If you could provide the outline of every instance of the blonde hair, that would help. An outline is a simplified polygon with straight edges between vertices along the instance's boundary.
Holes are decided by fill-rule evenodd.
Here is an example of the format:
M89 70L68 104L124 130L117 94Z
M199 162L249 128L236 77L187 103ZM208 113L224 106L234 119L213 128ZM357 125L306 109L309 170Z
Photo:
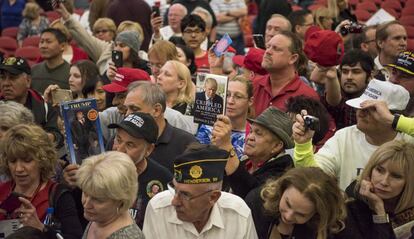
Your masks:
M96 20L93 26L93 32L101 28L106 28L111 31L114 35L115 38L116 31L116 27L115 23L112 19L108 18L104 17L106 18L100 18Z
M264 201L264 207L267 212L274 216L280 217L279 206L281 197L287 188L292 187L296 189L315 205L315 212L311 219L306 223L317 230L317 239L326 239L329 233L336 233L340 231L344 228L344 221L346 216L346 212L343 194L339 188L335 178L323 172L320 168L314 167L303 167L299 168L294 168L286 172L283 176L276 180L269 180L264 186L261 192L261 196Z
M139 33L138 36L139 41L142 42L143 42L144 38L144 32L142 27L138 22L134 22L129 20L127 20L120 23L116 31L117 34L124 31L135 31Z
M321 19L322 18L332 18L333 16L329 10L325 7L323 7L316 9L313 13L313 14L315 22L316 25L322 29L327 30L332 30L330 29L324 29Z
M178 60L178 52L175 45L172 43L168 41L164 40L159 40L149 49L148 53L148 57L153 56L157 57L161 62L165 64L165 62L172 60Z
M189 104L193 102L194 100L194 92L195 87L194 86L191 78L191 74L187 66L184 64L176 60L172 60L165 62L167 63L171 63L176 70L177 74L179 80L186 82L185 83L184 87L179 90L179 93L175 103L185 103Z
M128 155L124 153L113 151L109 152L87 158L83 162L77 173L77 183L80 189L89 195L97 198L114 200L120 202L121 205L118 211L123 212L129 209L133 204L136 199L138 188L138 177L134 163Z
M382 145L371 155L370 159L366 165L360 176L358 177L356 186L355 187L356 192L358 192L360 187L361 181L371 178L371 175L374 168L388 161L403 171L404 173L405 184L395 209L394 208L394 213L398 213L404 210L409 208L414 207L414 144L410 143L400 140L395 140L386 143Z
M48 25L50 26L48 27L60 30L66 37L67 39L67 43L70 43L72 40L72 36L69 30L64 25L60 19L57 19Z
M7 177L11 177L11 173L9 168L8 163L17 159L28 159L36 161L39 166L41 182L47 182L55 172L55 168L57 164L57 153L54 145L50 140L46 132L40 127L34 124L18 124L7 130L0 142L0 174L4 173Z
M26 3L25 7L22 13L22 16L31 20L33 20L37 18L40 14L40 8L38 4L34 2L30 2Z
M339 8L337 2L337 0L328 0L328 10L333 18L337 20L339 15Z

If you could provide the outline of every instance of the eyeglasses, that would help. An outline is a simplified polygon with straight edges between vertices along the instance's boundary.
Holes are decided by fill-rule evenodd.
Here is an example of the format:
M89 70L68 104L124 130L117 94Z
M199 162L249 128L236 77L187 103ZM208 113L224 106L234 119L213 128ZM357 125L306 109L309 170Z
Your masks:
M235 94L227 93L226 98L226 99L230 99L232 97L235 101L239 101L243 99L245 99L249 98L240 94L234 93Z
M94 31L94 35L95 33L96 35L102 33L106 33L110 31L111 30L105 29L101 29L103 30L98 30Z
M215 190L209 190L198 195L192 196L189 195L184 192L179 191L175 189L175 184L174 186L173 182L169 182L167 185L167 187L169 191L172 195L176 195L177 196L182 200L186 201L190 201L192 200L200 197L207 194L208 193L213 191Z

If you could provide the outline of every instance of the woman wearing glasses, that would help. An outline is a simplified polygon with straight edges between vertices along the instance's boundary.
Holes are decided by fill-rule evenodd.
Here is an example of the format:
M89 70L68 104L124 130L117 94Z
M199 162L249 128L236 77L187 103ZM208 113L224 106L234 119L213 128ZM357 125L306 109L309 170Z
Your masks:
M246 136L249 132L250 126L247 120L251 107L253 103L253 88L252 84L250 80L242 76L237 76L230 80L229 81L227 95L226 116L230 119L232 127L231 137L231 141L234 148L238 157L241 158L243 154L243 152ZM213 127L206 125L202 124L199 129L196 135L198 141L203 144L211 144L212 133Z

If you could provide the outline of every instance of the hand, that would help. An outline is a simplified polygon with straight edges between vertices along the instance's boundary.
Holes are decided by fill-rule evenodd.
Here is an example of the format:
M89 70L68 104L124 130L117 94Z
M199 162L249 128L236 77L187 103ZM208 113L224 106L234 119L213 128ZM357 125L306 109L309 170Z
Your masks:
M211 140L212 144L217 146L220 148L228 151L233 147L231 143L231 139L232 127L230 119L226 116L224 115L217 115L217 119L213 126L212 134L212 138Z
M60 14L63 20L66 21L70 18L71 14L68 11L64 5L64 4L59 3L58 5L60 5L54 10L56 11Z
M372 183L368 180L362 180L361 183L360 187L359 192L362 196L366 198L369 205L371 209L375 211L377 215L382 215L386 214L383 201L379 196L374 193L374 187Z
M307 111L305 110L303 110L301 111L302 115L297 113L296 118L296 120L292 127L293 135L292 133L293 140L294 138L295 143L303 144L308 142L311 141L312 138L315 132L313 130L307 129L305 127L303 116L307 115Z
M151 15L151 24L154 34L155 38L159 38L160 36L160 29L162 26L163 21L161 16L155 17L155 13L154 11Z
M223 64L224 56L219 57L218 58L214 52L214 49L215 47L218 42L218 40L217 39L213 45L212 45L208 51L208 59L210 67L211 68L222 68Z
M371 109L370 113L374 118L375 120L379 122L383 122L391 127L394 117L389 110L386 102L385 101L375 100L367 100L363 102L362 102L360 106L364 109Z
M340 30L343 26L350 25L351 23L351 21L347 19L339 23L337 27L335 28L335 32L339 34L340 34Z
M114 63L111 61L109 61L108 69L107 70L106 74L109 80L112 81L114 80L117 72L117 68L116 68Z
M37 215L36 208L32 205L30 201L25 198L19 196L19 200L23 203L22 204L15 212L19 215L19 219L20 223L24 226L30 226L41 230L45 229L43 224L39 219Z
M53 103L52 100L53 99L52 92L58 89L59 89L61 88L57 85L55 84L53 85L49 85L45 90L43 95L44 97L45 102L48 103ZM57 103L55 103L57 104L52 106L55 106L59 104Z
M70 164L66 166L63 171L63 177L64 181L69 187L74 188L78 185L76 185L77 181L76 175L78 168L79 170L79 165L74 164Z

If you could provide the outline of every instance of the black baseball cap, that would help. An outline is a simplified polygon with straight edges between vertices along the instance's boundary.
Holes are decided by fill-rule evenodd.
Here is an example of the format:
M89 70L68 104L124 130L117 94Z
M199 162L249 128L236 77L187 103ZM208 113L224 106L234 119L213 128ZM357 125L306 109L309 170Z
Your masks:
M158 127L155 121L151 115L146 113L136 112L138 113L132 113L127 116L119 123L110 124L107 128L121 128L127 132L130 135L136 138L141 138L145 139L149 143L156 143L158 136Z
M11 73L15 75L21 74L22 73L31 74L31 69L28 63L24 58L18 57L6 57L8 58L4 58L0 65L0 70L6 71Z
M414 53L409 51L405 51L405 52L400 53L395 63L393 64L388 64L388 66L392 67L401 71L412 76L414 76Z

